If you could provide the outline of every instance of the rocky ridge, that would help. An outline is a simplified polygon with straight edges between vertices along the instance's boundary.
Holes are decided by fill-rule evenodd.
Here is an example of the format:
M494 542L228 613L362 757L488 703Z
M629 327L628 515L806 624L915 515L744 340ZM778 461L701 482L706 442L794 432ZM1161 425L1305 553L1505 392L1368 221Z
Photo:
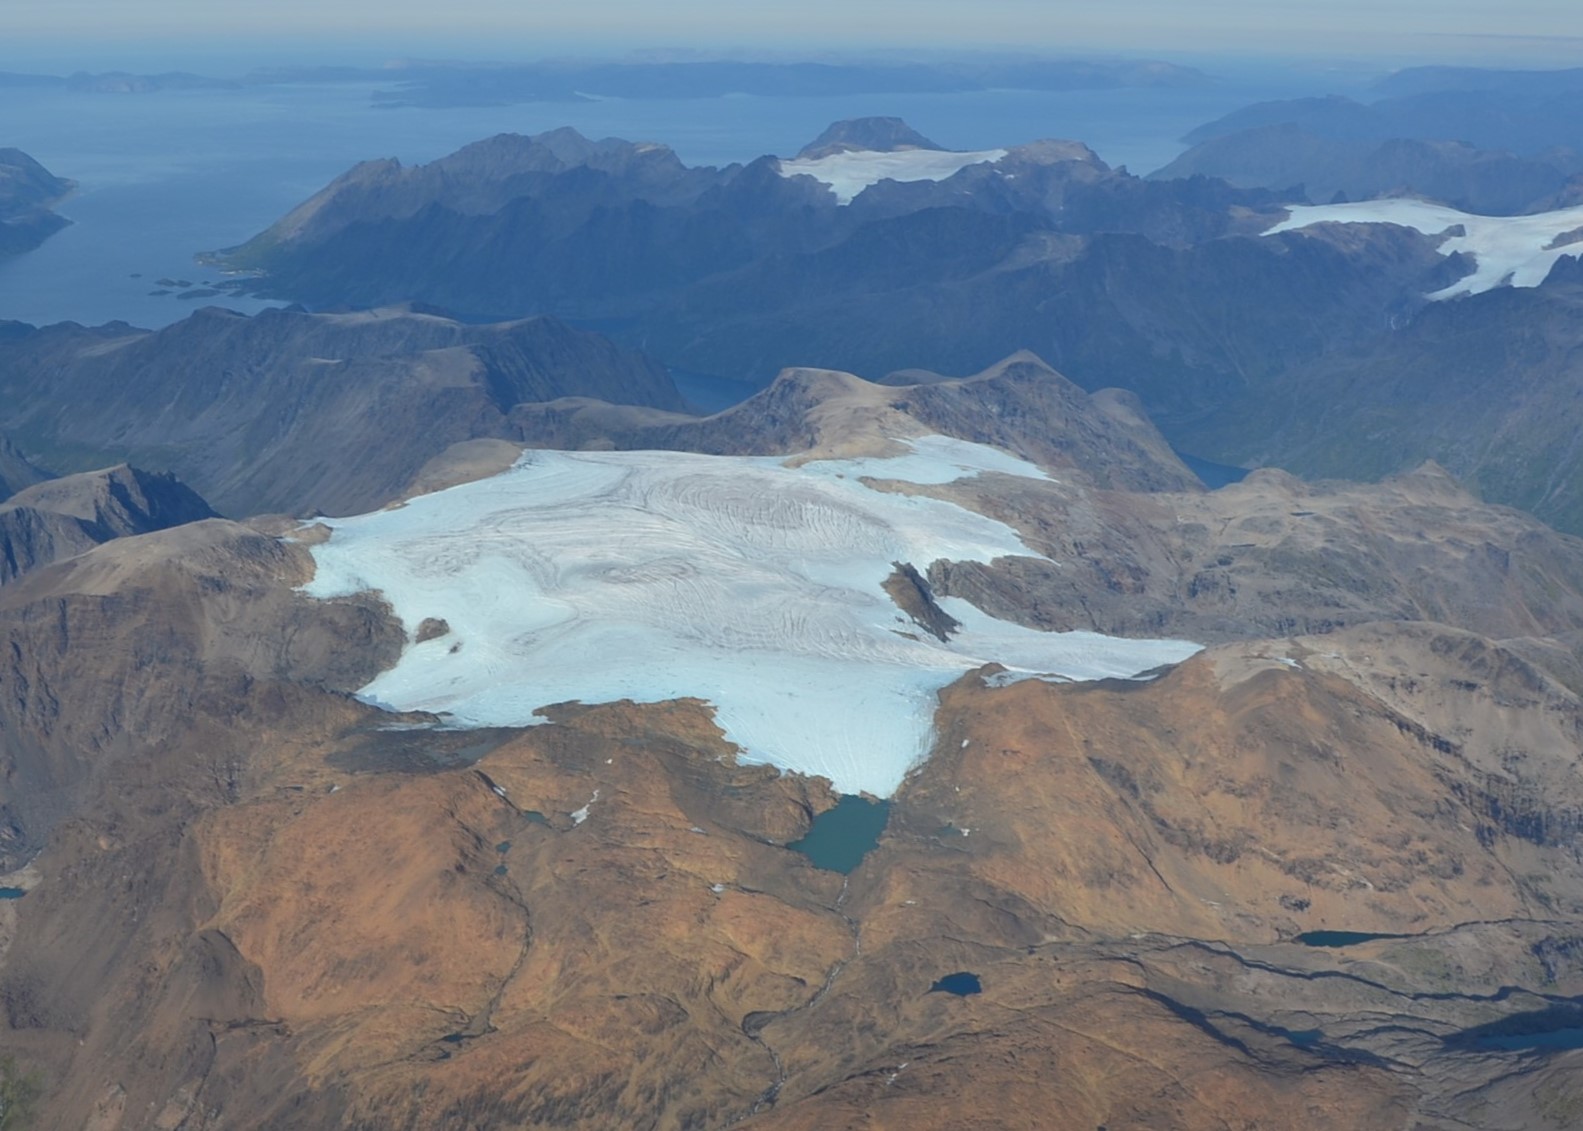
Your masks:
M0 505L0 586L32 570L78 554L113 539L141 534L215 517L213 512L201 498L169 474L151 474L125 466L49 480L24 489Z
M1130 395L1112 389L1089 395L1026 350L970 378L935 380L912 386L875 384L849 373L810 369L785 370L770 386L737 406L705 418L687 418L577 398L518 406L511 419L518 439L529 446L574 450L579 448L664 449L726 455L774 454L806 459L897 453L906 437L934 433L996 446L1053 471L1078 474L1086 483L1135 491L1192 490L1200 486Z
M248 317L211 307L159 332L125 326L24 328L0 338L0 423L26 452L62 471L118 459L178 475L223 512L242 516L268 511L349 513L376 507L392 499L431 458L458 441L510 435L506 421L515 405L578 394L672 410L684 405L664 369L642 355L550 318L475 327L409 308L333 315L279 309ZM58 411L64 397L76 407L67 415Z

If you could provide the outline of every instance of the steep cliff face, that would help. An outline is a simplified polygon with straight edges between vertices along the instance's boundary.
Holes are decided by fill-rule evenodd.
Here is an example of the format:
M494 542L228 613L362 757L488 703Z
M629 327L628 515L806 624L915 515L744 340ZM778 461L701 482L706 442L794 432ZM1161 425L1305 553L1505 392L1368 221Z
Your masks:
M29 462L6 436L0 433L0 503L4 501L23 489L46 478L46 474Z
M24 489L0 506L0 584L5 584L34 569L80 553L112 539L150 532L214 517L214 513L199 496L168 474L151 474L125 466L48 480Z

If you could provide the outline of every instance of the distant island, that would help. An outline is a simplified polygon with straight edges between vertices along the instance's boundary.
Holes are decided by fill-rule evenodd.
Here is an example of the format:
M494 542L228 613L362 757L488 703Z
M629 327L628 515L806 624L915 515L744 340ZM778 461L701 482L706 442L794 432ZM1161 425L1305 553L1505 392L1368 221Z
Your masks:
M148 94L168 91L221 90L301 84L391 84L371 94L376 105L428 108L493 106L533 102L576 102L600 97L638 100L712 98L743 94L780 97L913 93L962 93L995 89L1044 91L1160 87L1197 88L1214 81L1196 68L1150 60L1095 60L1028 57L968 62L763 62L720 60L551 60L521 63L461 63L401 59L379 67L313 66L256 69L236 78L217 78L179 71L153 74L79 72L67 76L0 72L0 89L49 89L98 94Z
M15 148L0 148L0 260L35 249L56 232L71 223L51 209L75 187L74 182L54 175L32 157Z

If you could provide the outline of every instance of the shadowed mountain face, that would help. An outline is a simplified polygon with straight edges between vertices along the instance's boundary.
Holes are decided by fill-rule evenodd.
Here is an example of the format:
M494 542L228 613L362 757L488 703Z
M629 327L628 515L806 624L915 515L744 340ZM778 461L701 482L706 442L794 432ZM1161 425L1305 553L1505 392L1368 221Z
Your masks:
M0 503L23 489L48 477L24 458L8 438L0 433Z
M1457 139L1387 138L1383 140L1335 138L1291 122L1281 122L1209 138L1152 175L1158 180L1198 175L1216 177L1241 187L1299 187L1316 203L1414 194L1480 214L1513 215L1543 211L1576 204L1580 198L1577 177L1583 170L1583 153L1567 149L1538 157L1523 157L1505 150L1479 149Z
M0 507L0 586L30 571L112 540L215 517L209 505L171 475L152 475L124 466L50 480L20 491Z
M31 250L70 222L48 209L72 189L73 182L55 176L27 154L13 148L0 148L0 259Z
M313 302L362 304L414 297L467 312L548 311L589 322L683 370L766 384L784 367L819 366L874 377L915 366L958 375L979 372L1019 349L1031 349L1086 389L1121 387L1135 392L1166 427L1222 408L1294 364L1370 338L1467 268L1436 253L1434 238L1380 225L1329 234L1256 238L1283 214L1271 193L1245 193L1207 179L1149 182L1109 169L1081 144L1041 141L964 167L941 180L879 180L844 204L816 176L862 177L863 145L918 144L900 123L835 126L837 172L782 176L773 158L726 169L687 169L662 147L587 141L568 131L480 143L432 165L408 169L387 162L358 167L231 256L265 271L264 290ZM881 163L910 153L873 152Z
M1032 276L1055 274L1085 322L1099 300L1069 273L1088 256L1110 257L1088 243L1135 237L1141 255L1160 244L1176 250L1230 233L1262 231L1260 217L1279 217L1278 197L1202 180L1157 185L1111 169L1080 143L1044 141L1013 148L1005 156L924 175L893 166L896 158L932 156L902 122L838 124L819 148L842 163L838 174L802 165L789 177L774 157L722 169L685 167L664 147L582 139L566 129L530 138L503 135L431 164L408 169L387 161L360 165L225 259L264 272L262 290L312 303L369 305L415 299L480 318L544 312L585 320L682 368L765 383L784 367L817 364L873 376L915 365L973 373L1024 347L1052 357L1046 318L1018 292ZM973 328L972 342L942 355L941 344L961 337L965 322ZM855 194L845 205L821 174ZM1085 388L1117 383L1082 373ZM866 327L855 341L849 318ZM861 296L862 309L840 317Z
M430 166L362 165L232 256L265 270L265 290L324 303L370 303L417 297L460 311L548 310L595 325L680 370L766 385L784 368L819 367L877 379L898 371L977 374L1018 350L1031 350L1085 390L1120 388L1135 394L1177 448L1225 464L1268 463L1325 474L1392 474L1431 459L1476 482L1493 501L1528 506L1570 530L1583 530L1569 463L1567 382L1533 382L1530 362L1564 371L1569 259L1536 291L1444 303L1425 300L1478 268L1474 255L1448 252L1447 236L1384 223L1323 224L1264 236L1285 214L1280 195L1205 178L1140 180L1109 168L1075 142L1037 142L909 180L939 156L896 119L838 123L791 172L771 158L725 169L688 169L663 147L588 141L568 131L480 143ZM1390 98L1370 107L1337 99L1250 109L1202 131L1205 147L1232 147L1243 129L1316 137L1314 157L1332 171L1365 166L1383 192L1433 166L1437 193L1468 204L1504 185L1504 210L1571 199L1548 172L1530 177L1532 159L1433 140L1378 136ZM1522 405L1491 415L1459 392L1524 386ZM1495 307L1502 313L1481 338L1451 352L1441 328L1481 324ZM1461 95L1427 93L1414 121L1446 121ZM1396 412L1392 441L1355 458L1372 420ZM1486 450L1492 420L1522 417L1536 426ZM1396 396L1417 371L1447 376Z
M1422 195L1470 211L1489 214L1522 214L1575 204L1580 199L1578 177L1583 171L1583 134L1578 112L1583 103L1583 70L1521 72L1426 66L1402 71L1377 83L1375 101L1363 102L1339 96L1305 98L1255 104L1197 128L1186 137L1195 146L1152 176L1163 179L1197 174L1219 177L1242 186L1304 186L1311 200L1323 204L1338 195L1355 200L1394 195Z
M1524 507L1564 530L1583 531L1583 466L1576 441L1583 422L1578 406L1583 377L1577 361L1583 342L1583 275L1575 261L1561 260L1544 287L1524 289L1501 288L1450 303L1431 304L1400 329L1366 346L1314 359L1295 367L1282 381L1251 392L1234 417L1209 418L1183 427L1178 443L1235 462L1274 463L1305 475L1372 478L1401 471L1432 458L1492 500Z
M683 403L663 369L645 357L549 318L478 327L402 310L331 316L272 310L250 318L211 308L155 334L118 324L91 330L69 325L6 334L0 344L0 426L60 470L117 458L178 474L227 513L318 510L345 513L372 508L395 496L429 459L459 441L510 434L505 419L516 404L578 395L677 410Z
M45 481L25 489L0 506L0 585L28 572L117 538L146 533L214 517L214 513L199 496L167 474L151 474L124 466Z

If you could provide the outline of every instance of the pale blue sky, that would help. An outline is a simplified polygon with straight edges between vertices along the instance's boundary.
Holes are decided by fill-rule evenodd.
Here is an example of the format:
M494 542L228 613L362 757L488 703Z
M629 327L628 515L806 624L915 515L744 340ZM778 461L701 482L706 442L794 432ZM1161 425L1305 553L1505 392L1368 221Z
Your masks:
M311 40L374 48L488 41L518 53L536 46L623 49L646 45L721 47L1015 46L1046 49L1094 49L1144 52L1245 50L1346 55L1395 54L1456 57L1542 57L1545 62L1583 61L1583 4L1576 0L1037 0L641 0L97 0L0 0L0 18L11 41L186 43L250 37L270 41Z

